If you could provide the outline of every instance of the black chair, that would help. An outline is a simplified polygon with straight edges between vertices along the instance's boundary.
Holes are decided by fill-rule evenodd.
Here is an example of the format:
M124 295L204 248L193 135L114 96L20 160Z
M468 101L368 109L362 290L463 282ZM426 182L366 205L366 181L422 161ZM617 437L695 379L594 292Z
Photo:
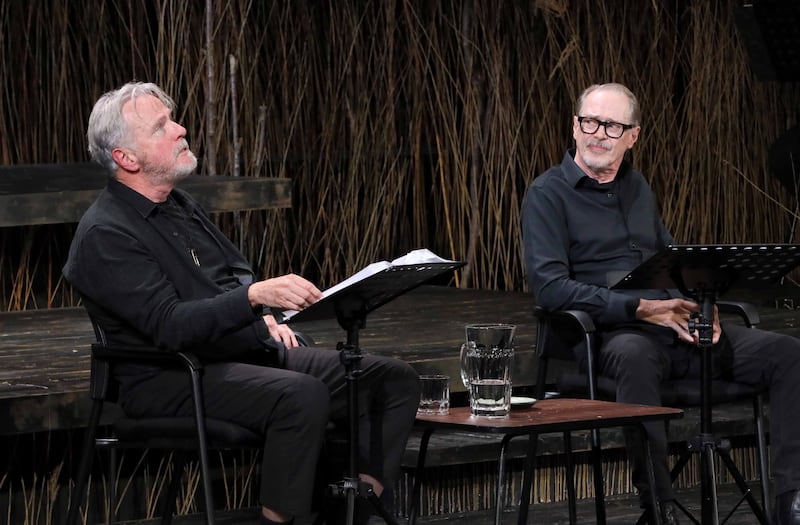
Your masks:
M157 449L173 451L174 473L161 503L161 524L171 523L182 472L189 452L194 451L198 457L203 491L206 524L211 525L215 523L208 450L262 450L264 437L234 423L205 416L202 384L203 364L189 352L168 352L149 347L110 345L102 328L92 319L97 341L91 348L90 396L92 403L87 430L84 437L82 454L77 473L74 498L70 503L67 519L68 525L76 523L92 466L95 449L110 449L112 453L112 470L115 464L113 452L118 449ZM114 365L119 363L149 365L182 369L191 387L194 412L193 417L164 417L138 418L120 417L113 421L111 437L97 437L104 405L117 402L118 385L111 372ZM299 343L308 346L311 342L307 336L297 334Z
M576 310L549 312L536 306L535 313L537 320L537 354L539 358L537 385L537 397L541 398L545 396L549 360L554 359L576 360L576 347L583 345L585 349L585 371L571 371L561 374L556 385L560 396L587 396L593 399L615 399L616 385L613 379L598 375L596 368L598 346L595 340L595 326L590 316L585 312ZM756 435L761 491L760 508L747 484L736 468L723 456L727 467L743 494L737 506L746 499L760 522L766 524L769 513L769 483L767 445L763 414L764 398L766 392L743 384L714 379L711 389L711 405L742 400L751 400L753 405L753 418ZM679 408L696 407L701 405L701 379L666 380L661 386L662 405ZM605 522L602 501L604 488L602 475L599 432L593 431L591 439L597 512L603 512L603 518L598 517L598 523ZM718 301L717 305L721 315L730 314L738 316L746 326L753 328L761 321L757 311L753 306L746 303ZM570 523L575 523L575 495L572 472L571 443L569 437L565 435L565 450L567 458L568 496ZM694 453L701 452L702 447L691 443L671 471L671 479L675 481ZM684 513L695 523L699 523L686 509L678 503ZM727 441L722 440L722 447L728 446ZM644 523L644 514L638 523Z

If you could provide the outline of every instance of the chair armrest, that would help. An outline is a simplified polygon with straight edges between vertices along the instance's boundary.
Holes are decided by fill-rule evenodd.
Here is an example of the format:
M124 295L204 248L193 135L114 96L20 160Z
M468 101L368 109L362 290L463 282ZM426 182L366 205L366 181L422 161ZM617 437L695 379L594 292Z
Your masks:
M565 321L575 323L584 333L594 333L596 329L595 325L590 315L584 311L578 310L563 310L550 313L554 321Z
M295 331L294 333L299 346L308 347L314 345L314 341L311 336L303 332L299 331Z
M183 367L191 371L199 371L203 369L203 365L195 355L184 352L172 352L158 349L154 347L127 345L105 345L95 342L92 346L92 354L94 358L114 364L118 363L133 364Z
M717 301L716 304L720 313L733 314L740 316L748 328L756 327L760 322L760 317L756 308L753 304L745 302L729 301Z
M549 311L540 306L534 306L534 315L540 322L555 323L554 327L559 330L568 328L575 329L579 329L586 333L594 333L596 330L595 324L589 314L580 310L563 310Z

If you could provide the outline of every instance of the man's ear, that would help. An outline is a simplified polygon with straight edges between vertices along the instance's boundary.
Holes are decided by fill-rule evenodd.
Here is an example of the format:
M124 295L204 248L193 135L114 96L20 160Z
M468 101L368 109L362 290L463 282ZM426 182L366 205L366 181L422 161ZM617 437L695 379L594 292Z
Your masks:
M139 162L135 153L131 150L123 148L115 148L112 152L112 157L117 164L123 169L130 172L138 171L139 167Z
M629 134L629 138L628 149L631 149L638 139L641 128L640 126L637 126L633 128Z

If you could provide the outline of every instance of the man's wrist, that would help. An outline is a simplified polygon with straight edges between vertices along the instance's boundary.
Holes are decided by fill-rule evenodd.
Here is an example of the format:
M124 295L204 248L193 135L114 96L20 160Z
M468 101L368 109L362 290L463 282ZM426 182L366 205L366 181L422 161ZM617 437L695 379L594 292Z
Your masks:
M258 295L258 290L257 285L259 284L255 282L248 285L247 296L251 306L254 309L264 307L260 300L259 302Z
M639 298L632 298L632 300L628 301L626 305L626 311L630 319L639 319L639 311L641 304L642 306L643 299Z

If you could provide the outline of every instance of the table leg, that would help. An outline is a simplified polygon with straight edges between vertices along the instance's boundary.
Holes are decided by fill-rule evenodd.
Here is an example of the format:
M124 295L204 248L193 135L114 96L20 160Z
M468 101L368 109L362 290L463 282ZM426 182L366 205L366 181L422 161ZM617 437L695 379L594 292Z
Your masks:
M408 525L415 525L418 512L418 504L420 496L421 487L421 483L423 476L426 453L430 437L433 432L433 428L426 428L424 431L420 441L420 445L412 492L412 498L410 503L408 521Z
M601 447L600 434L599 429L593 429L591 432L592 449L591 453L593 458L593 475L595 490L595 508L597 520L597 525L606 525L606 516L604 499L605 493L605 483L603 473L603 467Z
M501 441L501 445L498 468L496 501L496 506L495 525L500 525L505 493L505 472L506 454L509 442L514 436L506 434Z
M640 424L638 426L645 454L645 465L649 487L650 507L653 511L653 519L656 525L662 525L662 518L661 511L656 492L654 469L653 461L650 444L644 425Z
M529 505L531 501L532 479L534 473L535 459L538 441L538 434L530 434L529 439L524 468L520 505L518 513L518 525L526 525L528 516Z
M574 457L573 452L571 434L570 430L562 433L562 439L565 458L566 481L567 489L569 524L574 525L577 523L577 518L575 480L574 482L575 474ZM599 521L600 517L600 513L597 513L599 525L604 525L604 521Z

